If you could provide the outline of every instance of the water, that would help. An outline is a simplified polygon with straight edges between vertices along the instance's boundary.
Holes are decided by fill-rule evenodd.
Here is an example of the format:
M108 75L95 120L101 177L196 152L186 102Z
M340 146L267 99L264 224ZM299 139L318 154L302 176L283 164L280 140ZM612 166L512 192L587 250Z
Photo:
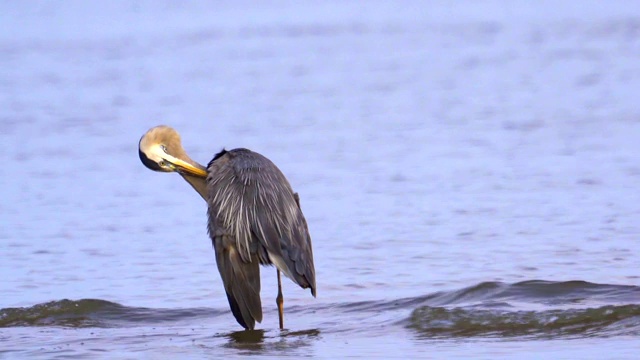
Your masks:
M481 347L500 341L511 343L562 340L569 342L592 342L599 339L637 338L640 333L640 304L632 304L640 295L640 286L600 285L578 281L568 282L527 281L513 284L489 282L456 291L443 291L423 296L382 301L343 302L289 307L286 312L298 327L298 318L312 317L316 319L315 328L281 331L270 328L248 331L211 331L230 318L227 309L197 308L158 308L130 307L102 300L56 301L25 308L4 309L0 315L0 327L16 329L62 328L73 329L73 333L60 342L25 352L30 356L46 352L76 355L79 348L89 354L123 346L129 351L150 352L150 347L161 345L163 351L193 355L204 349L234 355L317 355L329 358L328 348L365 341L371 337L403 343L402 335L409 335L417 353L407 352L412 357L420 353L416 345L422 343L424 347L439 346L452 342L477 344ZM370 339L366 344L358 345L358 352L371 351L376 355L395 356L394 344L383 347ZM7 351L20 351L21 337L17 336ZM44 337L49 337L51 332L45 331ZM269 319L277 315L270 311ZM32 341L33 333L27 336ZM107 345L105 349L95 348Z
M632 2L481 2L406 2L402 7L386 2L327 2L315 5L273 1L259 4L230 2L217 4L40 2L0 5L0 161L0 182L4 201L0 203L0 358L86 358L262 356L496 358L635 358L640 348L640 278L638 274L640 114L640 12ZM178 175L148 172L137 158L137 140L147 129L163 122L177 128L191 157L205 164L220 148L246 147L266 155L282 169L300 196L314 242L318 299L287 281L284 286L286 332L277 331L275 269L262 268L264 320L256 332L242 332L229 312L206 231L205 203Z

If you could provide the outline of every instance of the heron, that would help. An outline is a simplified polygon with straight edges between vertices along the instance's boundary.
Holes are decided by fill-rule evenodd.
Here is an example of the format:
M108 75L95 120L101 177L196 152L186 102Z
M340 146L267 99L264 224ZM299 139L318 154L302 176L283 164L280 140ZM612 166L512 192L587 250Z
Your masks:
M256 321L260 323L263 317L260 293L260 265L274 265L277 271L278 291L276 299L280 330L284 329L284 299L282 293L281 272L295 283L304 289L309 288L312 295L316 298L316 282L311 239L306 220L302 212L298 194L294 192L286 177L275 164L261 154L242 148L223 150L216 154L206 167L191 159L182 146L179 132L168 126L162 125L151 128L141 138L139 144L139 156L143 164L151 170L162 172L177 172L193 187L207 203L208 233L211 238L217 265L232 313L239 324L249 330L254 329Z

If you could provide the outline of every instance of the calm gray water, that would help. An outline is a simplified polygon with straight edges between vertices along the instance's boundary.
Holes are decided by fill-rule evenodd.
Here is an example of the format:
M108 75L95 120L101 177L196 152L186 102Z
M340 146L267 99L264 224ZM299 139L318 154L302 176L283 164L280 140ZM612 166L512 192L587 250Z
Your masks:
M331 1L313 4L280 1L177 4L173 2L3 2L0 6L0 189L0 358L180 358L262 356L453 358L636 358L640 348L640 101L640 9L636 2L616 1L524 1L388 2ZM149 172L140 162L136 151L139 138L149 127L168 123L182 133L184 146L193 158L205 164L220 148L246 147L266 155L280 167L299 194L313 239L319 298L285 281L286 332L277 329L275 268L262 268L264 320L256 332L242 332L230 313L206 230L206 204L178 175Z

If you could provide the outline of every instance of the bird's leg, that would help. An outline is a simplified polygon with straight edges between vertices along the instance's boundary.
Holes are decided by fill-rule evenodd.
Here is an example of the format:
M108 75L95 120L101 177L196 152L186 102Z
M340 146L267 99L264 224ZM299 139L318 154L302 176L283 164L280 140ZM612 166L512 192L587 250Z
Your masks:
M281 274L279 269L277 269L278 291L276 302L278 307L279 323L280 330L284 330L284 315L283 298L281 280Z
M277 269L278 291L277 297L276 299L276 303L278 307L279 323L280 330L284 330L284 315L283 296L282 291L281 274L279 269ZM294 193L293 195L297 205L300 207L299 197L298 193Z

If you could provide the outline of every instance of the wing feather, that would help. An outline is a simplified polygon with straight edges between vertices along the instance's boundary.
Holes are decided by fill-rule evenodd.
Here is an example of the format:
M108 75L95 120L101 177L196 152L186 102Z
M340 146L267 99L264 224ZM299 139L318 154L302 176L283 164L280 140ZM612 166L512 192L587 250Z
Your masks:
M259 154L246 149L236 149L218 154L208 165L208 199L210 222L215 224L215 231L222 229L224 233L235 240L239 258L244 262L259 261L273 263L286 275L303 288L310 288L313 295L316 296L315 271L314 267L311 240L306 221L299 204L299 199L282 173L271 161Z
M216 257L216 262L223 281L226 294L233 314L239 324L248 329L254 329L256 321L261 323L262 319L262 311L260 295L260 280L259 265L257 261L249 262L243 262L235 248L235 241L223 235L221 236L212 236Z

